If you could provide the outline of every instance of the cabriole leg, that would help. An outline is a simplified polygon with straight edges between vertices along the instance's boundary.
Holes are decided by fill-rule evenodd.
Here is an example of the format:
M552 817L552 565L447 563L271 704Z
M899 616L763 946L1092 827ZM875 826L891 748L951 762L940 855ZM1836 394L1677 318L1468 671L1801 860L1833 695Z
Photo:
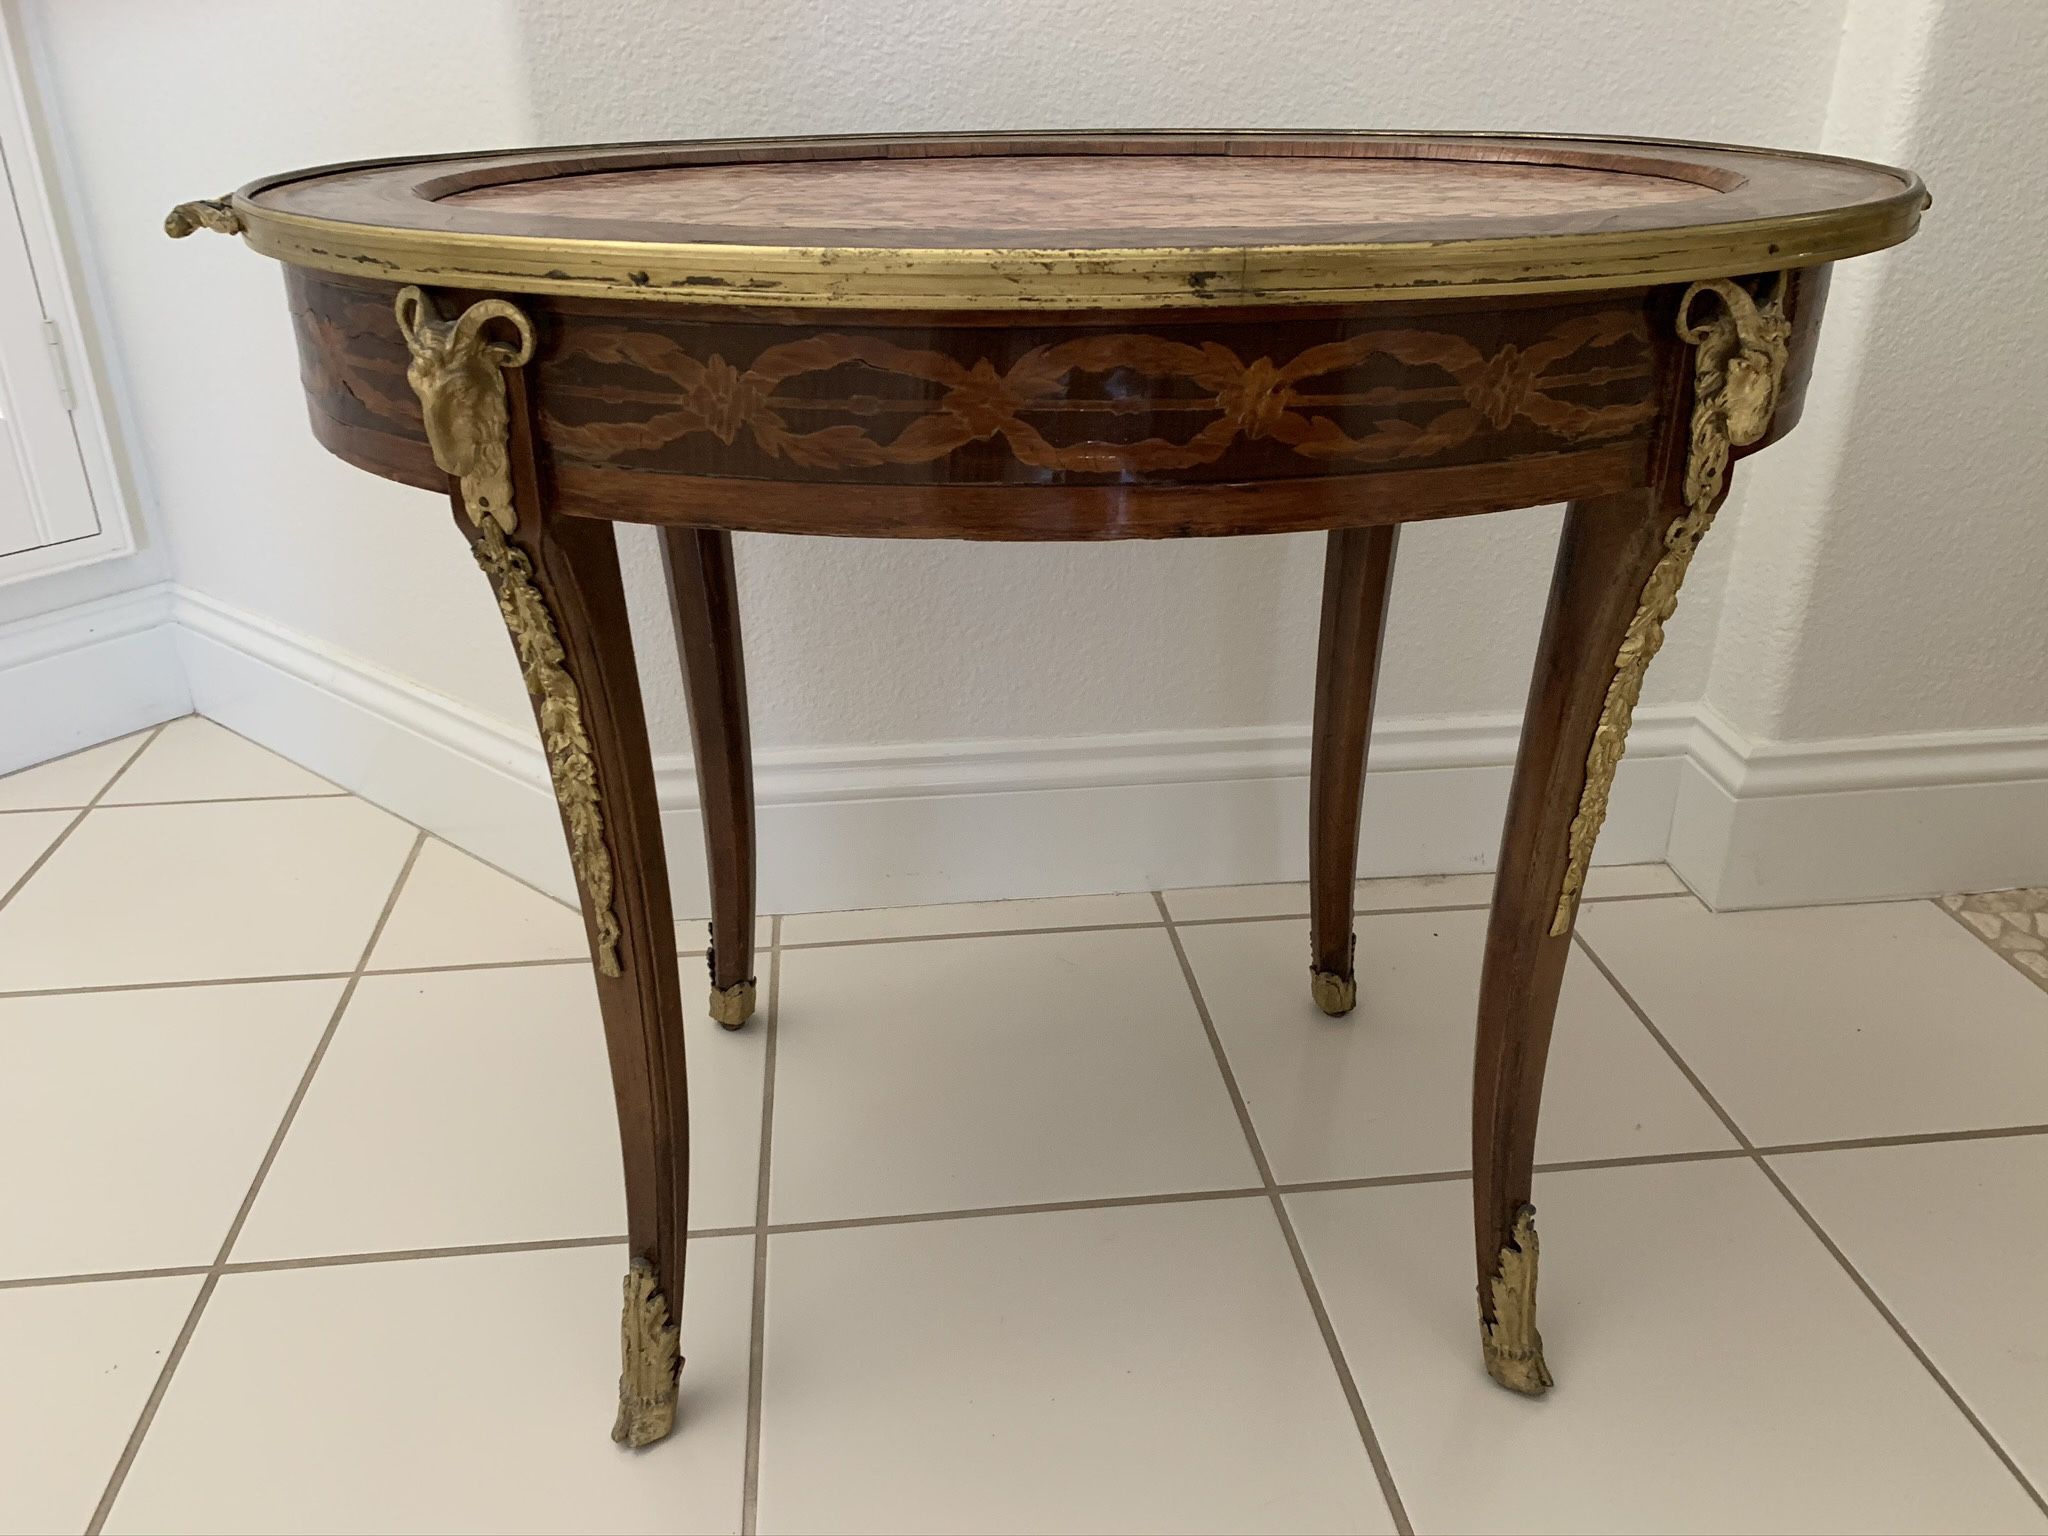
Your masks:
M738 1029L754 1012L755 826L750 737L734 560L730 533L722 530L670 527L663 530L662 550L670 589L672 619L684 671L712 901L712 942L709 955L711 1015L727 1029Z
M591 946L622 1141L630 1259L624 1283L620 1401L612 1438L637 1448L667 1436L675 1419L688 1187L688 1120L680 992L659 811L613 531L607 524L547 516L533 446L531 411L520 367L532 356L535 335L527 317L505 300L481 300L453 321L439 319L431 299L408 287L396 307L413 360L407 374L419 396L437 462L450 476L456 519L498 599L532 703L568 844Z
M1350 1013L1356 1002L1353 907L1366 755L1398 528L1390 526L1332 530L1328 536L1315 694L1310 775L1310 827L1311 987L1316 1004L1329 1016Z
M1768 430L1788 352L1782 276L1761 305L1747 289L1722 279L1692 285L1678 305L1677 334L1694 350L1690 431L1679 483L1573 504L1567 511L1511 792L1484 957L1475 1056L1473 1148L1476 1253L1482 1336L1487 1369L1501 1385L1534 1396L1552 1385L1535 1316L1538 1248L1530 1195L1543 1071L1580 896L1647 666L1660 647L1687 566L1723 499L1731 447L1756 443Z
M1529 1199L1534 1142L1544 1065L1570 937L1551 932L1587 762L1619 646L1649 572L1661 552L1664 522L1648 494L1574 503L1567 514L1510 796L1482 970L1473 1105L1474 1189L1481 1314L1487 1367L1496 1380L1518 1391L1538 1394L1551 1384L1534 1324L1535 1236Z

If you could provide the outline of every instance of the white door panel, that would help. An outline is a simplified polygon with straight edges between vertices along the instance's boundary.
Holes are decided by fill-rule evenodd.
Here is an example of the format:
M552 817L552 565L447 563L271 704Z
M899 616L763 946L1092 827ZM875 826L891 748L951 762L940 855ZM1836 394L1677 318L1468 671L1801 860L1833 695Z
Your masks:
M51 340L10 176L0 206L0 556L89 536L99 525ZM0 154L0 173L8 169L4 154Z
M9 421L0 416L0 558L46 544L48 540L35 514Z
M134 541L96 388L74 345L82 333L79 308L53 213L55 204L33 102L31 46L24 33L22 12L7 0L0 0L0 585L132 552Z

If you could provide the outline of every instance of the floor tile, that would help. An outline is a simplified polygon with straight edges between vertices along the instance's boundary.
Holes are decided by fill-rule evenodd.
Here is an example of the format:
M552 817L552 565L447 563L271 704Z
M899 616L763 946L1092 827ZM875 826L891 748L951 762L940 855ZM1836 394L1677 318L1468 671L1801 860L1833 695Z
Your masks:
M1491 902L1493 875L1480 873L1381 878L1357 881L1353 909L1363 912L1485 905ZM1308 886L1298 883L1187 889L1163 893L1175 921L1276 916L1305 916L1308 910ZM1597 866L1589 874L1586 900L1683 893L1686 887L1664 864Z
M1183 928L1181 937L1278 1181L1293 1182L1467 1169L1474 1027L1486 912L1448 911L1364 916L1358 924L1359 1007L1342 1020L1323 1016L1309 997L1306 927L1290 920ZM1617 994L1581 954L1569 960L1547 1074L1537 1156L1547 1162L1732 1147L1733 1139Z
M702 957L710 946L709 919L699 915L678 918L675 922L677 949L680 954ZM764 987L768 970L766 955L771 942L773 918L767 915L759 915L756 920L754 942L757 978ZM696 968L685 967L685 978L694 978L703 974L702 965ZM686 992L686 996L694 997L694 993Z
M0 1291L0 1474L0 1532L10 1536L85 1529L201 1284L200 1276L156 1278Z
M1688 894L1688 888L1666 864L1645 864L1595 866L1589 871L1583 900L1594 901L1652 896Z
M423 846L371 959L371 969L494 964L526 960L583 959L588 953L586 932L579 911L438 839L430 838ZM702 955L708 944L706 920L699 916L675 920L677 952ZM756 949L765 952L770 940L770 919L762 916L756 924ZM765 960L758 969L765 978Z
M1691 899L1604 904L1581 911L1579 930L1749 1136L1764 1144L1943 1131L2048 1121L2048 997L1929 902L1713 914Z
M1307 882L1180 889L1162 893L1175 922L1198 922L1207 920L1291 916L1305 919L1310 905ZM1356 882L1353 908L1358 911L1417 908L1435 908L1488 903L1493 879L1490 873L1381 878Z
M586 958L589 946L580 913L436 838L426 840L371 956L370 968L489 964L507 961Z
M1255 917L1306 916L1309 892L1305 882L1171 889L1161 892L1168 911L1176 922Z
M80 808L89 803L137 749L146 733L137 733L0 777L0 811L10 812L41 809Z
M0 815L0 898L4 896L51 846L76 816L76 811L56 810ZM26 985L0 959L0 991Z
M776 1221L802 1221L1256 1184L1253 1164L1166 933L1157 928L982 938L787 951L782 956L771 1204Z
M604 1038L591 974L581 965L366 976L358 987L237 1243L234 1259L249 1260L610 1235L625 1230L619 1144ZM752 1225L755 1213L763 1032L727 1032L698 1015L688 1025L693 1116L692 1224L702 1227Z
M212 1264L343 988L338 980L51 995L0 1000L0 1168L12 1170L0 1180L0 1279Z
M341 1266L225 1276L211 1300L112 1512L108 1532L731 1532L739 1529L745 1438L752 1241L746 1237L693 1243L682 1327L686 1365L677 1433L646 1452L625 1452L608 1438L617 1395L619 1286L625 1250L615 1246Z
M410 826L358 800L343 798L103 808L90 812L29 885L0 911L0 974L12 988L93 985L345 971L355 967L416 835Z
M1354 910L1360 912L1408 908L1435 908L1490 903L1493 880L1491 873L1458 874L1359 880L1354 887Z
M1535 1196L1543 1240L1540 1319L1556 1387L1538 1402L1500 1390L1482 1371L1473 1305L1468 1188L1463 1182L1295 1195L1289 1201L1315 1274L1417 1531L2039 1532L2048 1522L1772 1185L1746 1160L1540 1174Z
M334 795L342 793L334 784L202 717L190 716L169 723L136 759L106 797L106 804L135 804L148 802Z
M1393 1527L1269 1203L1258 1198L783 1234L770 1239L759 1511L762 1532L1387 1531Z
M797 944L1120 924L1148 924L1160 921L1157 905L1149 893L1118 894L792 914L783 918L783 943Z
M2048 987L2048 888L2036 887L1993 892L1944 896L1939 904L2000 955L2042 987Z
M2048 1489L2048 1397L2042 1386L2048 1351L2039 1320L2048 1308L2048 1233L2039 1217L2043 1189L2048 1187L2048 1138L2033 1136L1786 1155L1772 1160L1782 1177L2039 1489Z

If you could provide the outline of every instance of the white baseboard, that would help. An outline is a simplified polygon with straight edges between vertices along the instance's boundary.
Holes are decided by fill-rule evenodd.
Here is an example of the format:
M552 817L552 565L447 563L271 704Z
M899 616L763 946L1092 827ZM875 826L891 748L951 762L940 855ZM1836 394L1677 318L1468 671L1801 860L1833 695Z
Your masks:
M1303 879L1306 854L1306 729L1257 729L762 751L755 761L763 909L804 910ZM566 900L574 893L540 753L530 734L261 618L181 590L173 622L197 710ZM1366 875L1452 872L1493 866L1518 725L1512 717L1382 722L1375 732L1360 869ZM1643 862L1663 857L1691 710L1642 710L1600 848L1603 862ZM694 778L686 758L664 757L655 764L678 912L705 911L703 859Z
M172 588L161 582L0 626L0 766L0 775L187 714L193 703L167 626L174 604Z
M763 751L757 761L762 907L786 911L1300 879L1305 865L1307 731L1277 728ZM159 585L0 627L0 772L49 758L195 709L566 900L574 893L540 753L527 724L501 721L270 621L185 589ZM1705 706L1639 710L1600 849L1601 862L1668 860L1716 909L1849 901L2048 883L2048 727L1787 744L1750 740ZM1504 717L1382 721L1374 732L1360 867L1367 876L1485 870L1495 858L1518 722ZM655 765L679 913L705 910L701 833L688 758L665 757Z
M1716 910L1901 898L2048 884L2048 728L1933 733L1798 743L1756 742L1702 703L1681 768L1671 829L1669 863Z

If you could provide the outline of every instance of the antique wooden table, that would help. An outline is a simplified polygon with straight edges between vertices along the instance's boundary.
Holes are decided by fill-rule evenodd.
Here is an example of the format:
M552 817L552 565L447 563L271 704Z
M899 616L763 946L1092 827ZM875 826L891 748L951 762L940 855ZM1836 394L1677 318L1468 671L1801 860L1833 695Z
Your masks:
M583 900L616 1093L630 1219L618 1440L641 1446L673 1426L688 1179L682 1012L655 787L612 530L615 520L660 525L689 700L713 890L711 1013L736 1029L753 1011L754 826L732 531L898 538L1097 540L1328 530L1310 781L1312 996L1333 1016L1354 1006L1352 895L1369 715L1399 523L1568 501L1513 783L1483 964L1473 1107L1474 1195L1483 1357L1496 1380L1528 1394L1550 1385L1534 1317L1537 1247L1529 1197L1541 1078L1576 908L1638 692L1689 560L1724 496L1730 459L1791 429L1809 373L1830 263L1907 239L1927 199L1910 173L1842 160L1709 145L1504 136L1202 133L731 141L529 151L362 163L283 175L172 212L169 232L229 231L284 264L314 432L332 452L376 474L444 493L496 592L532 697Z

